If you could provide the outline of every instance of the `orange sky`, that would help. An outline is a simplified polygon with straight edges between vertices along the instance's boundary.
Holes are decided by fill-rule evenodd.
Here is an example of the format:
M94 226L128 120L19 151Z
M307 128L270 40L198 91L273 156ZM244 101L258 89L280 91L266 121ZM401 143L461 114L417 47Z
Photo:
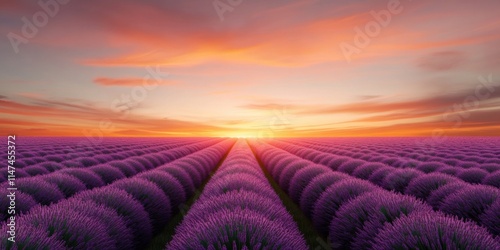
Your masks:
M0 31L4 39L0 39L0 123L3 134L11 133L28 136L237 136L244 137L313 136L431 136L435 134L453 135L500 135L500 20L498 16L499 0L472 1L460 0L451 2L396 0L377 1L275 0L243 0L240 4L232 6L233 1L176 1L172 0L124 1L99 0L58 2L21 0L0 2Z

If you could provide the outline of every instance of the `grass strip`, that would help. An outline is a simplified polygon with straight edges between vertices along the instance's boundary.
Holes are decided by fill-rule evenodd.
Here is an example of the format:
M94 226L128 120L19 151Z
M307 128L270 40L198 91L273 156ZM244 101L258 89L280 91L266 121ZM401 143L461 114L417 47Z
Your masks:
M222 158L215 168L210 174L208 178L204 181L200 187L195 190L195 194L183 204L182 203L179 209L179 212L171 218L162 231L154 237L150 243L145 249L148 250L159 250L165 249L166 244L171 241L175 233L175 228L180 224L192 205L193 205L202 193L205 186L210 180L213 175L219 168L225 160L229 153L233 149L234 143Z
M330 244L327 243L327 239L325 235L321 235L314 227L312 222L302 211L299 206L292 201L292 200L284 191L272 177L262 162L257 156L255 152L252 147L251 148L253 153L266 177L276 193L277 193L283 204L296 222L307 243L311 249L318 250L322 250L331 249Z

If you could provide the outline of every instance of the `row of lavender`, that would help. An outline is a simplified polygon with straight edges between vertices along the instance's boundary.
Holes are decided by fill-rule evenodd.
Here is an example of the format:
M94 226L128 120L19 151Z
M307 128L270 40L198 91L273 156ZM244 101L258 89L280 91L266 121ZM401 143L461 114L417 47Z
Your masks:
M78 152L68 153L70 149L57 151L50 149L54 146L48 145L38 145L30 139L21 139L16 150L16 160L14 164L16 171L15 175L17 179L33 176L43 175L68 168L83 168L125 159L139 161L143 158L142 156L147 155L147 158L155 158L155 153L162 153L161 157L169 156L163 152L166 150L202 141L203 140L196 140L176 141L168 142L163 145L158 145L152 141L149 142L142 140L143 144L139 145L133 144L131 147L126 141L114 139L109 139L114 142L107 142L105 146L110 148L104 149L97 147L78 148ZM7 181L7 167L1 168L0 183ZM61 139L69 149L73 140L67 140ZM31 145L34 149L22 149L25 147L31 147L24 144ZM20 154L19 151L26 151ZM110 143L117 143L115 144L107 145Z
M485 185L470 184L458 178L442 173L427 173L410 168L402 169L395 168L381 163L376 163L349 159L347 160L343 157L336 157L330 154L325 153L291 144L280 142L270 142L275 146L293 154L295 152L301 157L314 163L323 164L333 170L344 173L359 179L367 180L374 184L387 190L393 191L410 195L425 201L435 209L451 215L457 216L462 219L472 220L480 225L487 227L493 235L500 235L500 189ZM328 164L324 164L324 159L327 159Z
M48 205L70 197L82 191L107 185L116 181L130 177L142 172L146 171L193 153L210 146L220 141L220 139L214 139L176 148L169 150L151 153L133 159L117 160L87 168L71 168L65 169L44 175L23 178L15 181L15 186L18 190L16 194L18 202L17 211L23 213L28 211L37 204ZM9 201L7 196L8 192L9 183L6 182L0 185L0 211L2 211L1 220L6 220Z
M396 168L411 172L416 174L437 172L456 177L466 182L473 184L481 184L488 185L500 188L500 164L493 163L489 163L464 166L451 166L441 162L430 161L428 162L412 162L388 159L383 157L354 158L347 156L337 155L329 152L328 147L324 146L312 146L306 143L294 142L296 143L278 142L272 142L272 143L292 153L320 164L326 165L336 170L352 173L354 169L367 163L380 163L371 167L372 171L385 167L387 172L391 172L390 169Z
M467 222L455 217L451 217L440 212L435 212L431 206L412 196L388 191L368 181L353 177L345 173L334 171L326 166L318 165L287 152L267 144L256 141L251 142L251 146L263 163L271 175L295 203L299 204L304 213L311 218L312 222L319 231L327 236L333 247L345 249L423 249L500 249L500 243L484 228L473 222ZM499 209L490 209L491 213L495 214ZM469 211L474 212L474 208L468 207Z
M93 141L86 138L74 137L17 137L18 146L21 146L15 150L17 154L24 158L35 157L42 157L57 154L66 154L70 156L78 156L83 153L94 152L98 154L108 154L119 153L126 150L145 149L152 147L179 144L185 144L198 142L203 140L207 140L207 138L170 138L166 140L163 138L108 138L97 141ZM0 156L5 156L5 152L0 152Z
M407 138L337 138L289 139L286 141L293 142L308 143L312 145L327 146L333 151L340 154L349 153L355 154L362 153L363 155L377 153L385 155L400 156L405 156L409 158L432 157L449 158L459 160L475 162L483 162L487 161L499 163L498 159L500 156L500 148L497 137L452 137L439 139L431 138L405 137ZM428 160L429 158L423 160Z
M129 178L125 178L112 184L81 192L72 197L48 206L36 206L27 213L20 216L16 220L20 226L16 232L16 243L13 244L2 235L0 243L0 249L138 249L142 248L151 240L152 236L165 226L172 214L178 212L178 208L186 201L210 174L235 141L229 140L224 140L212 146L167 164L148 170ZM9 228L4 224L0 230L6 232Z
M75 138L60 138L56 140L52 138L45 138L41 141L39 138L27 137L29 138L21 137L17 139L19 144L16 153L20 159L15 165L19 168L23 168L41 162L63 162L66 160L73 160L82 157L91 157L104 160L100 158L109 158L106 156L119 157L125 154L140 155L155 149L163 150L179 146L202 141L202 139L171 140L161 143L154 139L138 139L108 138L99 144L95 145L78 146L78 142L83 139ZM5 152L0 153L5 155Z
M239 141L233 148L226 159L215 174L206 185L202 194L189 211L180 226L176 228L176 233L165 249L307 249L305 241L299 232L297 226L270 185L256 160L245 141Z
M363 160L376 159L382 160L388 163L397 163L399 165L417 165L423 162L437 162L446 164L450 166L456 166L464 168L479 167L486 170L491 169L500 169L500 146L499 139L494 137L464 138L449 138L445 141L438 144L426 143L425 139L413 138L350 138L349 144L343 145L338 145L340 139L326 139L306 140L292 139L286 141L310 147L321 151Z

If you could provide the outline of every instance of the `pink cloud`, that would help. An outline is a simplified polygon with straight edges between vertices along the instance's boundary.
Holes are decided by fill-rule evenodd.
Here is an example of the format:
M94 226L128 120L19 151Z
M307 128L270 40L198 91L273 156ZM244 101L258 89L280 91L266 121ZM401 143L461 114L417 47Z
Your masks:
M120 86L124 87L141 86L145 84L148 84L148 79L146 78L115 78L101 77L100 78L96 78L92 81L98 85L107 86ZM171 85L176 84L176 82L171 80L163 80L159 81L155 81L156 84L161 85Z

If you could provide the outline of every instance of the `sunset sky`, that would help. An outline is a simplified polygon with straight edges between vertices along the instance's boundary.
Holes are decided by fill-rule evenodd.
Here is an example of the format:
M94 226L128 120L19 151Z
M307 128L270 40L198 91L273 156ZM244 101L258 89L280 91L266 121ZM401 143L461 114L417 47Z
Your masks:
M42 6L36 1L0 1L0 126L3 134L47 136L198 136L432 136L436 131L448 135L500 135L500 0L458 1L390 0L372 1L350 0L329 1L325 0L165 0L136 1L86 0L40 0L48 6Z

